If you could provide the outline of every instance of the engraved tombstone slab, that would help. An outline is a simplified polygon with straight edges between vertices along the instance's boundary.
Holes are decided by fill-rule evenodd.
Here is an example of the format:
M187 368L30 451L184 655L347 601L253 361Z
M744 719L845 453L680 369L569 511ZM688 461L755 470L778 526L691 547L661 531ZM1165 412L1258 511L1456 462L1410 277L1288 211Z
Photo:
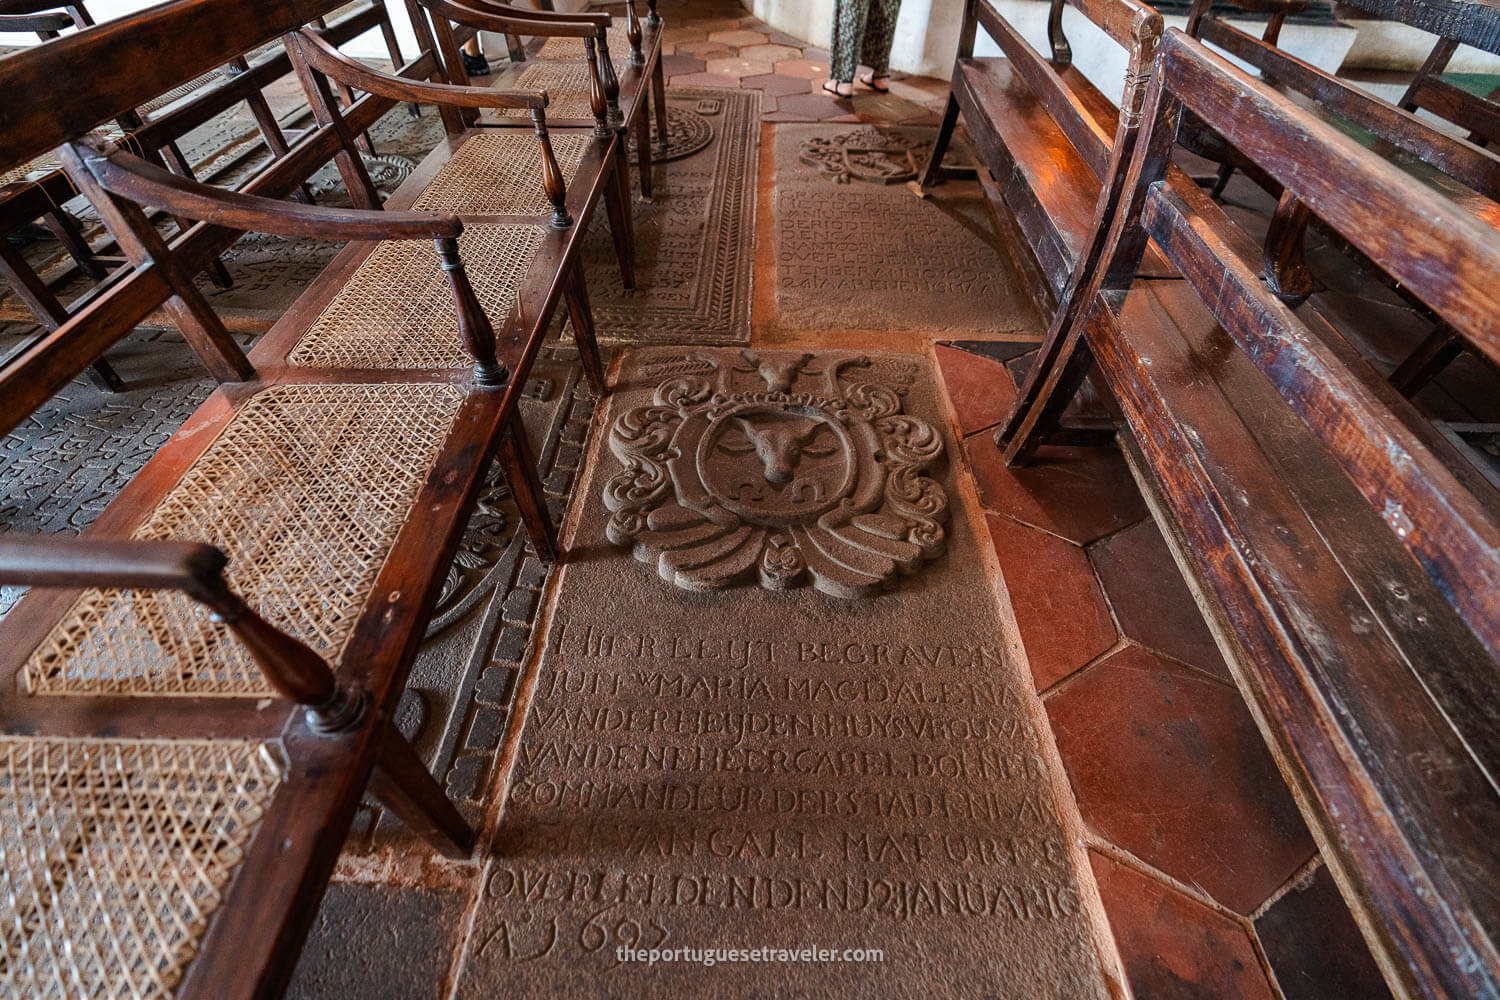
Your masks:
M1024 664L1011 660L998 630L997 597L981 559L980 534L959 504L943 527L945 552L865 598L840 598L811 586L768 590L755 575L728 590L691 591L677 587L612 542L605 485L627 467L600 433L578 489L582 506L560 585L497 837L484 872L454 996L497 996L1025 997L1092 998L1106 995L1073 853L1060 825L1052 789L1065 786L1044 761L1025 701ZM606 427L654 402L671 369L713 360L721 370L750 364L738 351L659 350L633 354L602 419ZM618 948L882 949L883 962L634 962ZM952 453L928 362L912 356L868 354L859 371L887 373L900 392L901 418L923 422ZM761 379L760 366L816 381L861 357L853 352L766 353L740 379ZM838 481L844 467L832 451L811 456L813 475ZM924 475L951 498L952 467L933 461ZM820 452L838 433L801 428ZM739 468L766 469L760 452L744 451Z
M900 182L913 177L936 133L931 128L825 124L778 126L775 130L775 292L779 326L786 330L847 329L851 330L941 332L970 338L1044 328L1007 249L1001 243L979 184L952 181L934 189L933 197L921 200Z

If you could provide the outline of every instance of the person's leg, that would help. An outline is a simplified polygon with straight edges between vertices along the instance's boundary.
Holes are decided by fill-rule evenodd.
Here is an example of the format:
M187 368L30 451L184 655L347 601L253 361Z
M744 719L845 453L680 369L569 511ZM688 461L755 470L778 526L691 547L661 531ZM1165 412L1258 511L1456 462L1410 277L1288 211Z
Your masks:
M466 73L471 76L482 76L489 75L491 70L481 49L479 33L477 33L463 46L462 57Z
M890 56L901 0L871 0L868 20L862 40L862 60L871 67L872 73L862 77L860 82L878 91L888 90Z
M852 95L852 83L860 58L861 43L866 31L866 23L870 14L871 0L835 0L834 19L832 35L830 77L823 90L845 97Z

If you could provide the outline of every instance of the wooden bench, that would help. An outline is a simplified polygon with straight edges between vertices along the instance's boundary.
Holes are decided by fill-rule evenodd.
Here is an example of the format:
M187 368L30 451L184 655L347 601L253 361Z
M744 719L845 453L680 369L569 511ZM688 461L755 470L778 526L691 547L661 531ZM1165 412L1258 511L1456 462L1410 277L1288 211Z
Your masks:
M1314 311L1293 311L1262 281L1261 250L1200 187L1169 169L1181 118L1194 115L1489 357L1500 359L1500 237L1453 201L1179 31L1163 38L1136 148L1100 263L1074 292L1082 306L1070 312L1083 357L1118 407L1126 451L1214 629L1231 668L1390 984L1400 996L1500 996L1500 856L1494 836L1500 824L1500 533L1492 489L1454 474L1442 437ZM1153 239L1182 279L1141 278L1136 265Z
M133 258L131 272L0 373L0 434L12 428L158 304L169 300L201 335L215 330L190 269L227 234L250 230L352 242L246 358L228 338L189 336L189 342L225 380L79 538L0 535L0 582L33 587L0 626L0 818L7 843L0 908L7 944L4 983L18 995L40 995L62 982L70 995L124 994L224 998L275 996L284 988L359 802L367 790L446 855L469 857L475 835L390 720L492 459L502 464L538 555L552 559L557 541L518 414L519 392L556 304L566 300L588 378L604 389L576 251L619 137L589 137L558 155L545 124L546 95L430 84L368 70L302 27L325 10L312 0L179 0L0 61L0 91L23 99L0 108L0 140L14 150L60 143L65 168ZM172 174L89 135L92 120L221 64L231 53L282 35L309 90L320 123L245 192L221 190ZM335 158L357 204L379 204L356 152L356 134L401 100L526 109L534 121L524 161L494 167L489 214L322 207L264 197L293 188L305 157ZM397 205L473 185L429 162L396 193ZM148 208L201 220L169 246L146 220ZM433 157L450 165L481 135ZM339 108L336 82L365 95ZM60 71L71 64L94 67L87 79Z
M1274 29L1260 40L1209 14L1210 0L1196 0L1189 16L1187 31L1256 68L1267 82L1328 121L1361 130L1369 144L1414 177L1441 192L1486 225L1500 229L1500 157L1482 148L1495 106L1438 78L1461 40L1500 51L1500 5L1465 3L1443 12L1444 4L1387 4L1374 0L1355 5L1411 26L1448 33L1441 37L1398 107L1278 49ZM1267 243L1266 278L1286 301L1298 304L1318 288L1303 253L1309 212L1293 199L1283 199L1273 218ZM1391 382L1407 396L1415 394L1455 358L1465 345L1450 327L1439 323L1393 372ZM1242 167L1274 194L1281 195L1280 187L1238 151L1195 128L1187 145L1224 163L1215 193L1221 191L1232 169ZM1474 132L1467 140L1458 138L1416 115L1419 106ZM1302 4L1283 0L1252 0L1257 7L1297 8Z
M1015 217L1040 272L1040 287L1032 290L1047 316L1065 297L1068 284L1088 257L1088 242L1096 216L1110 207L1113 195L1104 182L1116 173L1115 163L1130 157L1156 42L1162 32L1162 20L1152 8L1135 0L1069 0L1071 5L1127 50L1130 59L1123 84L1123 113L1072 65L1071 50L1063 30L1064 0L1053 1L1048 26L1050 58L1042 55L986 0L966 0L950 93L939 132L919 182L924 192L942 179L942 165L960 114L1010 213ZM980 27L1001 47L1004 57L974 57L975 41ZM1165 273L1158 259L1144 264L1151 273Z

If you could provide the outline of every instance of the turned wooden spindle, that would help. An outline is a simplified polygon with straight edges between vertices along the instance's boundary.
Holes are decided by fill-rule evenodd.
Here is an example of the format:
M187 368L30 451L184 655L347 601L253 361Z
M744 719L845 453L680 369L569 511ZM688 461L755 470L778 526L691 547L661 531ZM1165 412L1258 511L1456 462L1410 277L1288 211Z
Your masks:
M645 64L645 58L641 46L643 34L640 22L636 11L635 0L627 0L626 7L627 35L630 47L630 65L635 66L641 66Z
M611 131L607 116L607 101L601 78L595 37L586 36L584 39L585 49L590 71L590 104L596 122L594 135L601 138L609 135Z
M657 9L657 0L646 0L648 9L646 22L654 27L660 25L661 19Z
M553 209L550 225L556 229L565 229L571 226L573 221L566 208L566 183L552 147L543 109L537 108L530 112L541 145L543 182L545 191Z
M365 719L369 701L364 693L339 685L326 661L308 646L271 625L228 588L221 576L211 580L204 580L188 592L212 610L214 620L225 624L247 648L268 680L280 694L304 706L311 729L322 735L332 736L352 731Z
M459 253L457 239L452 237L439 237L434 240L441 266L447 277L455 298L457 309L460 339L475 362L474 374L475 384L484 388L497 388L506 385L509 379L508 370L497 361L495 338L493 329L473 290Z
M619 103L620 86L608 48L607 30L601 26L598 30L599 60L602 84L607 106L607 122L614 129L623 131L625 124L624 119Z

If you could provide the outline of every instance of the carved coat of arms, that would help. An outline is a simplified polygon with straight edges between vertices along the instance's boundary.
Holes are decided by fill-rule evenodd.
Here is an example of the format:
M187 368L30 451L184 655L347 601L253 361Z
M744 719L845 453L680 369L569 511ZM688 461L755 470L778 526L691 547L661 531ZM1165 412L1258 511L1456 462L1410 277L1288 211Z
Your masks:
M913 379L914 365L858 355L818 358L810 354L743 353L691 356L655 367L661 377L651 403L621 414L610 429L609 446L625 467L605 485L604 502L612 513L606 532L612 543L632 545L637 557L655 565L662 578L689 590L717 589L753 580L775 591L810 583L820 591L842 597L868 596L944 551L948 501L942 486L926 473L945 451L941 433L928 422L903 413L902 395Z
M912 135L868 126L830 137L815 136L804 141L799 148L799 157L803 162L816 167L827 177L838 183L848 184L853 179L879 184L895 184L915 179L920 168L918 153L928 145Z

